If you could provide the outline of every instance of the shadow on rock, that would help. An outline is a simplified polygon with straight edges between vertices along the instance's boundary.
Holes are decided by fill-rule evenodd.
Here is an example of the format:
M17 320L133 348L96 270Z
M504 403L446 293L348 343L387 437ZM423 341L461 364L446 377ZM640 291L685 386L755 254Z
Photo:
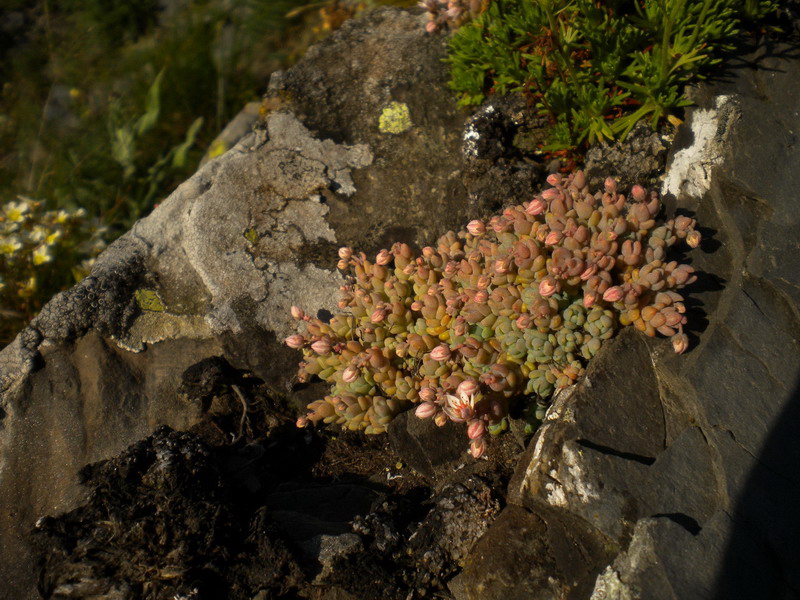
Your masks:
M745 486L732 515L732 533L718 577L714 593L709 597L715 600L742 600L756 598L780 600L800 598L800 573L797 569L800 559L797 541L800 537L800 514L797 508L800 495L800 479L797 474L797 466L800 461L800 381L798 380L784 410L780 415L770 433L759 456L752 459L752 467Z

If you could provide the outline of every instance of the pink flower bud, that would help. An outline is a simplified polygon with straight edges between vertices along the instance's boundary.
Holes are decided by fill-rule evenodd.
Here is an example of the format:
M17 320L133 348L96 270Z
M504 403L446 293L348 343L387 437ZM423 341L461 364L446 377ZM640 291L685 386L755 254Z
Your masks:
M545 298L552 296L557 290L557 284L555 280L551 277L546 277L540 282L539 287L539 292L542 297Z
M617 184L611 177L607 177L604 182L605 191L611 194L615 193L617 188Z
M468 223L467 228L469 233L474 236L480 236L484 234L486 230L484 225L482 221L478 220L473 220Z
M437 413L437 406L432 402L427 401L420 404L415 410L415 415L419 418L423 419L425 418L429 418Z
M484 454L486 449L486 444L485 439L481 438L479 439L475 439L470 442L469 452L473 458L477 459L481 458Z
M478 290L484 290L488 288L491 282L491 278L488 275L484 274L479 276L476 285Z
M584 307L588 309L596 303L597 299L597 294L590 292L586 292L583 299L583 303Z
M487 303L488 299L488 292L485 290L479 290L475 295L474 297L474 301L479 304Z
M545 244L552 246L558 244L562 236L560 232L555 231L551 231L545 238Z
M448 360L451 355L450 347L445 344L440 344L431 351L430 356L432 359L441 362Z
M382 266L388 264L392 260L392 256L388 250L383 249L377 254L375 263Z
M371 322L376 323L380 323L385 319L386 315L386 311L382 308L376 308L372 313L370 318Z
M348 260L352 257L353 253L352 248L348 247L341 247L338 251L338 255L340 259L344 260Z
M309 423L309 419L305 416L300 416L296 421L296 426L299 428L306 428Z
M483 420L474 419L469 422L467 430L467 434L470 440L477 440L483 438L486 432L485 424Z
M640 202L644 202L647 196L646 191L642 186L638 185L634 185L631 190L631 195L635 201Z
M580 278L582 281L586 281L589 279L597 272L598 268L596 264L592 264L587 266L585 270L580 274Z
M320 355L328 354L330 352L331 348L330 342L326 339L322 339L318 340L311 344L311 349L316 353Z
M296 306L292 306L291 309L291 314L293 318L297 320L301 320L304 318L305 314L303 310Z
M504 259L495 261L494 268L495 272L502 275L508 273L510 268L510 264L507 259Z
M690 247L695 248L700 244L701 240L701 235L697 230L692 230L687 233L686 238L687 243Z
M547 183L553 186L557 186L561 183L562 179L561 175L557 173L553 173L549 175L548 175L546 179Z
M495 216L490 219L489 224L492 229L497 233L501 233L506 230L508 223L503 217Z
M423 401L428 402L433 402L436 398L436 393L434 389L429 387L422 387L419 392L419 396Z
M360 370L353 365L347 367L344 371L342 375L342 380L346 383L351 383L357 380L360 374Z
M438 26L435 20L431 20L426 24L425 29L427 33L434 33L437 29Z
M420 311L423 307L424 305L422 301L416 300L418 301L414 301L410 306L411 311Z
M289 336L284 340L287 346L293 349L298 349L302 348L305 342L303 336L298 334L293 335Z
M349 265L348 261L344 259L340 259L337 263L337 268L340 270L345 270L347 269Z
M688 337L684 333L680 333L675 335L671 338L672 345L674 350L677 354L681 354L687 350L689 344Z
M460 383L456 390L456 394L461 395L473 396L480 391L480 385L474 379L468 378Z
M547 203L540 197L536 197L530 202L525 210L526 213L535 216L541 214L545 211L547 207Z
M531 321L531 317L527 314L523 314L516 319L515 323L520 330L524 330L530 327Z
M609 302L616 302L620 300L624 296L624 292L620 286L612 286L605 291L603 295L603 300Z
M447 422L447 416L444 412L440 412L435 415L434 419L434 423L439 427L443 427Z
M543 191L542 191L541 195L544 200L551 201L561 197L561 191L555 188L549 188Z

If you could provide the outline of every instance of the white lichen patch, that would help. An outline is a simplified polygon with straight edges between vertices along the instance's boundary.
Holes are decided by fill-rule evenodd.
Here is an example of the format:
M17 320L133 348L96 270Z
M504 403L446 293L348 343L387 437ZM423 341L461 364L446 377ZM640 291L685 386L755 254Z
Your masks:
M717 96L714 109L695 109L691 114L690 125L693 138L692 145L676 152L669 166L662 188L662 195L670 194L676 197L684 195L694 198L701 198L711 187L711 173L714 166L720 164L723 158L723 134L728 128L728 120L735 117L731 96Z
M633 600L634 597L627 585L621 581L618 573L609 565L598 577L593 591L590 600Z
M562 449L563 465L567 467L567 471L570 476L568 482L564 482L564 486L571 496L575 497L585 505L594 500L600 499L599 495L590 482L581 466L582 460L579 454L571 446L565 445Z
M263 327L274 332L279 339L283 339L287 336L297 332L297 323L291 318L291 306L299 304L306 313L316 315L320 310L337 311L339 288L342 284L342 278L338 273L319 268L313 265L298 267L295 263L283 262L281 263L271 263L265 270L269 292L266 301L257 308L256 321Z
M476 125L482 116L493 114L496 110L494 106L490 104L480 110L470 119L465 128L463 136L462 151L465 156L469 158L476 158L479 154L478 140L482 137Z
M565 492L563 486L553 483L548 483L544 485L547 501L550 505L567 508L568 504L567 497Z

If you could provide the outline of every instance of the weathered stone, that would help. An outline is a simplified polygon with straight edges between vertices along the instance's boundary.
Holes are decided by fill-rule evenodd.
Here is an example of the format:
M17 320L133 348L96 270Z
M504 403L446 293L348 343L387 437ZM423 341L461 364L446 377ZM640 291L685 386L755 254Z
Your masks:
M283 346L282 339L296 329L289 310L296 303L312 314L334 310L342 277L334 270L337 246L347 244L370 252L399 239L427 244L478 214L467 205L461 179L460 133L463 120L446 88L445 41L425 34L422 17L395 10L378 10L364 19L351 22L287 72L274 77L271 89L282 99L265 103L266 117L230 151L205 165L99 258L91 276L47 305L39 316L0 356L0 506L0 552L13 558L0 564L0 580L13 582L15 598L31 598L34 577L25 535L39 514L72 508L80 495L74 492L76 470L84 463L109 457L163 423L189 428L197 417L198 405L180 402L178 391L186 367L219 355L235 368L247 370L265 381L278 399L289 395L300 354ZM412 126L402 133L380 132L379 117L392 100L407 105ZM88 344L92 349L83 357L74 353ZM142 302L143 289L152 302Z
M466 593L465 600L520 600L534 597L538 599L587 598L597 575L614 551L613 543L583 520L568 511L540 502L532 505L532 512L511 504L503 510L487 533L479 540L466 560L460 586Z
M446 92L447 66L441 59L445 56L446 37L427 34L424 29L424 16L379 9L361 19L346 23L339 31L308 51L304 60L287 72L273 76L267 93L285 100L302 122L320 137L346 144L367 144L373 153L374 163L370 168L352 173L357 192L351 199L332 193L325 198L331 208L328 220L342 244L356 246L370 253L397 241L427 245L448 229L456 229L486 210L486 203L472 196L468 199L461 181L460 137L465 115L457 109L450 93ZM381 115L394 107L407 111L410 122L395 133L380 127ZM431 221L431 208L437 212L436 220ZM364 215L370 220L370 226L364 228Z
M586 153L584 169L592 189L600 189L606 177L613 176L625 189L637 183L649 187L656 183L663 172L667 157L667 152L671 142L663 132L656 132L645 121L640 121L623 140L612 143L599 142L592 145Z
M389 439L395 452L416 471L432 482L440 482L447 481L456 469L463 468L467 462L468 441L463 427L449 421L441 428L436 426L431 419L421 419L416 417L412 410L401 414L390 423L388 430Z

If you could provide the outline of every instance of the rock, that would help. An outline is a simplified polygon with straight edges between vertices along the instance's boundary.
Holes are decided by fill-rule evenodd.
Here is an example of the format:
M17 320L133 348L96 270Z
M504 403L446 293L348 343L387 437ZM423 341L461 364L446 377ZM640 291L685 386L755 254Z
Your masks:
M591 590L597 574L612 554L614 545L589 524L565 510L540 502L530 511L515 505L507 506L469 554L459 584L467 591L462 600L527 599L534 597L538 599L585 598Z
M629 188L636 183L651 188L658 182L664 170L671 141L666 133L654 131L645 121L640 121L633 128L624 140L610 144L603 142L593 144L586 153L584 169L591 189L601 189L606 177L611 176L624 188Z
M467 196L461 181L462 159L459 151L464 117L445 88L449 75L445 62L446 37L427 34L424 30L424 16L379 9L371 12L360 19L346 22L339 31L309 50L304 60L287 72L273 76L267 93L287 101L304 125L321 137L345 144L367 144L375 157L371 168L353 173L357 194L343 202L340 196L328 199L330 210L328 220L342 244L360 247L369 254L398 240L425 246L446 230L459 228L475 216L487 212L489 206L483 200ZM381 127L393 113L407 115L406 122L396 130ZM438 214L433 222L431 208ZM369 220L369 227L364 226L364 216Z
M264 119L231 150L206 165L101 255L90 277L53 299L13 343L0 353L0 514L0 553L9 558L0 565L0 580L13 582L10 593L21 599L32 597L34 576L27 533L40 515L73 509L83 496L74 480L79 466L112 456L162 424L188 429L201 416L198 404L181 400L182 375L187 368L211 357L221 357L235 369L246 371L263 380L275 401L289 401L299 355L280 343L296 326L289 314L291 304L299 304L312 315L334 310L342 277L335 271L336 247L345 244L371 252L400 239L423 244L478 215L479 203L467 203L461 176L460 134L464 117L457 111L446 88L445 40L425 34L420 17L396 10L379 10L344 26L290 70L274 77L270 90L280 98L266 101ZM379 130L380 116L392 101L407 105L411 127L398 134Z
M421 419L415 416L412 410L399 414L389 425L388 434L393 449L407 464L430 481L440 483L452 478L453 472L465 467L469 463L475 463L467 454L468 442L463 427L449 421L441 428L436 426L431 419Z
M521 522L532 522L522 510L548 506L589 524L609 540L611 561L595 563L595 582L575 597L624 600L636 598L675 599L799 598L800 581L795 566L800 558L794 542L800 534L800 523L795 510L800 481L795 473L799 450L800 318L797 311L800 268L795 268L800 227L792 198L800 183L800 157L795 144L800 122L797 88L800 65L784 56L784 49L765 47L742 60L759 68L737 70L730 79L701 87L695 96L699 106L689 112L687 126L676 140L664 185L668 208L695 215L704 230L701 251L691 257L701 276L687 295L692 348L683 356L674 355L664 340L648 339L627 331L603 348L576 387L557 398L519 465L509 489L510 508ZM504 555L499 542L509 537L502 514L466 560L476 574ZM555 575L553 581L538 578L539 598L564 594L568 583L552 565L542 570ZM520 556L547 539L544 529L532 527L526 543L513 547ZM528 575L501 571L500 582L511 582ZM464 585L469 594L481 581L477 579ZM512 583L499 583L500 589L514 589Z
M480 198L489 203L495 211L509 205L509 198L529 199L532 191L543 186L548 171L541 162L529 157L539 153L537 144L542 138L543 120L534 116L527 106L523 96L515 95L497 98L493 97L486 101L467 121L462 140L462 152L466 160L464 181L471 198Z

